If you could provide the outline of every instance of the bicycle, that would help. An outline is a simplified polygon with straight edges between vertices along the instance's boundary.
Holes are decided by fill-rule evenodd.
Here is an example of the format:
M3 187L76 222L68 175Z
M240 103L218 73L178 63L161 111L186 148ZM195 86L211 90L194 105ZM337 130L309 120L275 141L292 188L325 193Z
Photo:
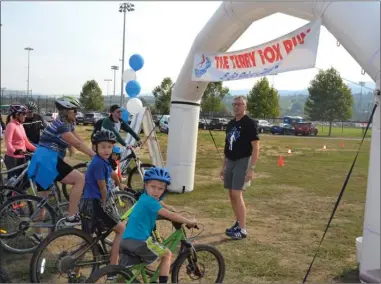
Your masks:
M132 186L132 179L135 174L139 174L142 182L145 170L149 168L154 167L154 165L147 163L142 163L140 159L136 153L133 149L130 149L131 153L121 160L120 163L121 165L125 165L121 170L122 173L125 173L128 167L132 160L134 160L136 166L132 169L128 175L127 182L127 187L128 187L127 191L129 191L132 193L136 193ZM90 162L84 162L73 166L73 169L75 169L83 173L85 173ZM66 184L62 184L62 190L64 197L65 195L66 200L69 200L69 191ZM138 148L135 146L131 147L134 148ZM125 163L121 163L124 162L125 160Z
M109 249L112 245L112 241L107 239L113 229L103 232L97 232L92 236L79 229L73 228L66 228L54 232L41 242L35 251L32 257L30 267L30 279L32 283L49 282L58 282L58 279L42 279L45 271L57 270L60 275L66 275L70 282L72 273L77 267L81 267L81 273L83 272L83 268L90 270L90 275L101 266L109 263ZM49 256L52 254L49 245L54 244L54 242L73 245L75 238L79 238L81 242L78 248L74 248L71 246L68 250L61 247L58 252L58 254L54 260L47 261L44 256L45 250ZM155 230L152 234L152 239L158 241L162 241L160 234ZM124 222L128 217L132 210L131 208L120 217L120 221ZM81 260L87 253L92 254L88 260ZM48 268L44 267L46 263L52 263L52 267ZM68 251L73 248L72 252Z
M193 280L199 280L205 276L205 266L203 263L199 263L198 254L202 252L207 252L213 255L217 261L218 267L217 277L210 283L222 283L225 273L225 262L223 257L216 247L202 244L194 245L187 240L186 233L183 225L178 223L172 222L176 230L176 231L163 242L163 246L174 252L180 243L180 252L171 266L171 283L179 283L180 277L180 269L186 260L188 261L188 265L186 265L186 274ZM109 265L93 272L87 280L88 283L94 283L101 278L110 274L119 275L119 277L117 276L118 283L121 283L121 277L125 279L124 283L140 283L138 279L140 276L144 283L157 283L160 267L157 268L153 274L147 268L147 264L143 263L141 259L134 254L127 251L121 251L133 260L139 258L139 263L128 263L128 268L120 265ZM191 226L185 226L190 230Z
M57 193L59 189L54 183L49 189L48 195L44 197L23 194L9 198L0 208L1 228L3 232L0 232L0 245L9 252L20 254L25 253L33 252L42 240L42 234L33 232L30 237L35 244L31 247L27 247L26 249L17 249L10 246L4 241L14 239L19 235L26 235L33 228L42 229L46 229L51 232L64 228L64 224L66 212L67 211L62 209L67 207L70 202L59 202ZM132 194L125 192L115 192L111 191L110 203L113 209L118 214L117 204L124 206L127 203L130 207L135 203ZM14 224L5 228L7 218L8 219L19 219L22 217L18 225ZM43 220L38 220L41 224L34 224L34 218L40 218L40 214L43 215ZM50 218L45 218L47 212ZM25 213L30 213L23 217L19 215L25 215ZM18 242L16 243L26 244L26 242ZM53 197L54 203L50 202ZM11 230L15 230L15 232L9 231Z

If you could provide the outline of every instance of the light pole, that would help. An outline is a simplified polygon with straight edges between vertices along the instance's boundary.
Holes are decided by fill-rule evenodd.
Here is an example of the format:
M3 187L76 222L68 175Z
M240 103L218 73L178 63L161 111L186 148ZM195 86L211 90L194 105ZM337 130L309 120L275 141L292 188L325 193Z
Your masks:
M23 49L27 51L28 51L28 67L27 82L27 98L29 94L29 80L30 64L30 51L34 50L34 49L30 47L26 47L26 48Z
M114 86L113 95L115 96L116 79L116 71L119 70L119 67L115 65L111 66L111 69L114 70Z
M365 85L365 82L361 81L360 80L359 84L361 87L360 99L359 106L359 112L362 112L361 107L362 109L362 90Z
M109 82L113 81L111 80L113 79L104 79L105 82L107 82L107 96L109 96Z
M123 28L123 35L122 54L122 61L121 80L121 93L120 106L122 106L124 97L123 96L123 78L125 54L125 31L126 13L127 11L130 12L134 11L134 4L133 4L126 2L119 5L119 12L124 13Z

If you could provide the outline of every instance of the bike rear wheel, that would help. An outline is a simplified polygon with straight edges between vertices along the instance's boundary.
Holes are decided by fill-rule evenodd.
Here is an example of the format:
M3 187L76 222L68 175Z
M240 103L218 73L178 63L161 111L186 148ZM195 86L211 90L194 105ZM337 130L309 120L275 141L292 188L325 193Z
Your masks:
M63 278L66 283L70 282L69 276L74 273L81 274L87 279L100 265L100 261L101 260L98 244L91 246L93 239L90 235L78 229L72 228L65 228L51 234L45 239L41 243L33 254L30 264L30 279L32 283L57 283L62 282ZM80 246L77 248L74 243L77 238L80 242ZM58 276L49 276L47 272L52 273L56 272ZM59 249L54 249L54 245L61 245ZM76 253L77 255L84 254L79 257L72 256ZM64 244L68 249L61 248ZM60 281L58 277L63 276ZM50 260L46 259L50 256Z

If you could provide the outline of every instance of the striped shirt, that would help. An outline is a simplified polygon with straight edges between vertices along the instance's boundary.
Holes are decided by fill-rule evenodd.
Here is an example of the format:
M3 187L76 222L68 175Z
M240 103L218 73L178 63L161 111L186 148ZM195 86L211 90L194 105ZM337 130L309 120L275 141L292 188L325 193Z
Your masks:
M66 154L66 150L69 145L67 142L62 139L62 134L74 131L74 124L64 122L57 118L45 128L42 134L40 139L39 146L43 146L52 150L58 152L60 158L64 158Z

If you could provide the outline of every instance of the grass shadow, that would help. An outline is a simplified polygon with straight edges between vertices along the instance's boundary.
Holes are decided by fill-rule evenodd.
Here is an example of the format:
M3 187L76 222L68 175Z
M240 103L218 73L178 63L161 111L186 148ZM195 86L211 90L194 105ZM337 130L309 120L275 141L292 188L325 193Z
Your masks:
M357 268L345 268L341 274L340 275L333 278L333 281L337 283L360 283L359 273L359 269Z

